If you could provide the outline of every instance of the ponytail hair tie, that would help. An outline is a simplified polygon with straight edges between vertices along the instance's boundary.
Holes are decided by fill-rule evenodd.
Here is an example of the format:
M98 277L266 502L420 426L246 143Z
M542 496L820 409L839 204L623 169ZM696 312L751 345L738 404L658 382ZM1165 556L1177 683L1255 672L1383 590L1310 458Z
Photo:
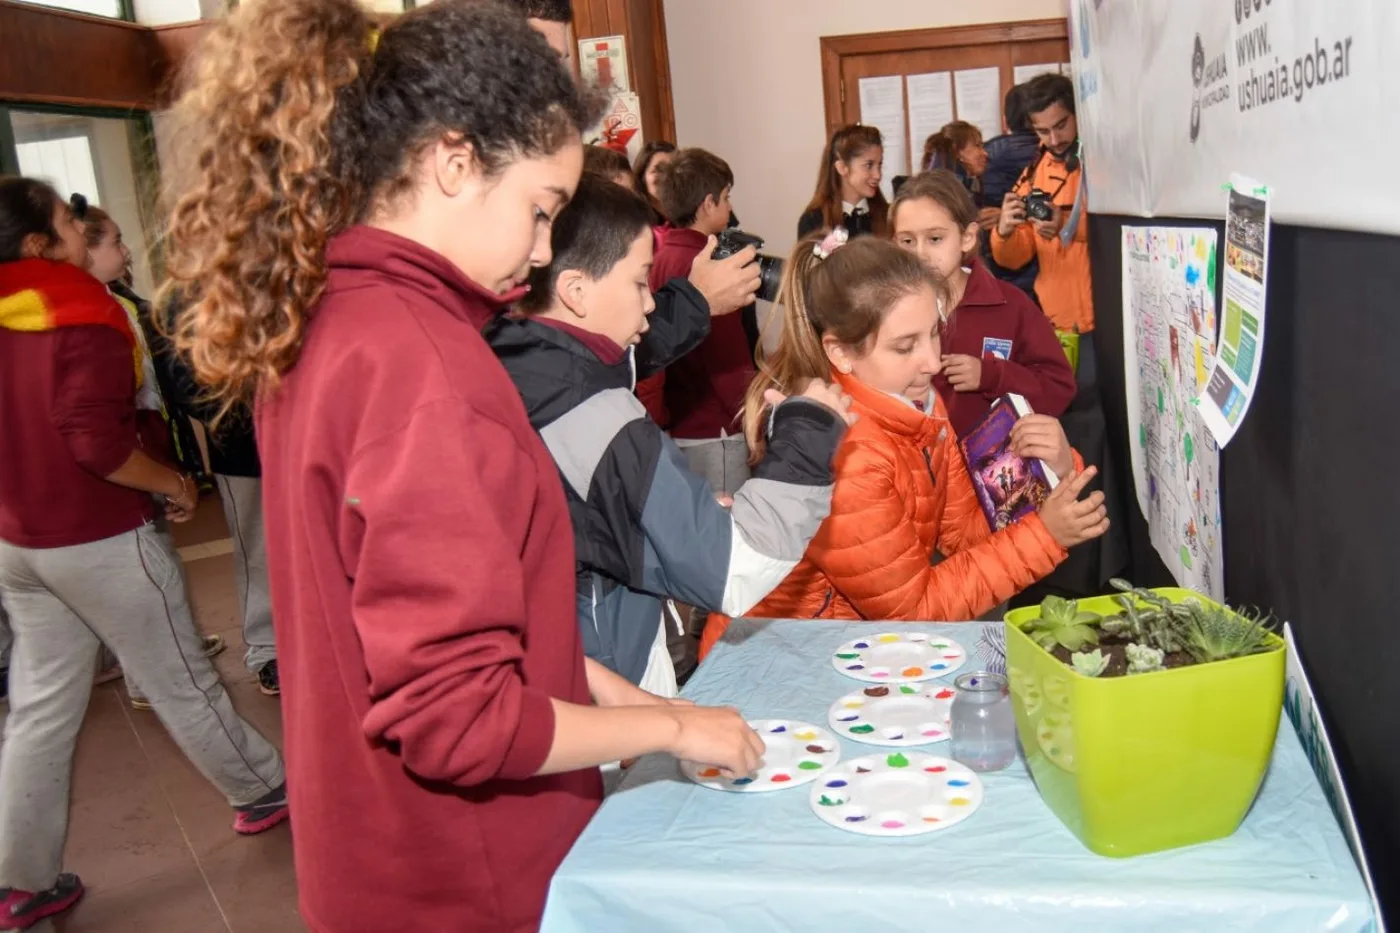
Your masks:
M813 254L820 260L825 260L836 250L847 243L849 239L849 234L845 227L836 227L830 231L822 241L814 245Z

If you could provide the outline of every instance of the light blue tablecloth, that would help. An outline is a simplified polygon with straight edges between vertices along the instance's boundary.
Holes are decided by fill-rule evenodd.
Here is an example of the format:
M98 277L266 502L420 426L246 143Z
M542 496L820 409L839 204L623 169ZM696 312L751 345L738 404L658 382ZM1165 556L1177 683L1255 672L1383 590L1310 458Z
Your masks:
M1123 860L1098 857L1084 848L1043 804L1021 762L1002 772L984 776L985 803L969 820L945 831L902 839L868 838L826 826L809 809L807 787L752 796L704 789L681 778L674 760L654 756L638 764L590 824L554 877L542 927L543 933L612 933L818 931L1118 931L1175 933L1250 930L1266 933L1373 930L1368 892L1290 725L1284 719L1265 786L1241 829L1230 838L1197 847ZM838 643L876 629L837 622L736 622L684 692L699 703L736 705L747 717L799 719L825 726L829 703L858 685L832 669L829 658ZM979 625L905 625L950 636L975 653ZM873 747L843 740L843 759L869 753ZM947 755L946 743L917 749Z

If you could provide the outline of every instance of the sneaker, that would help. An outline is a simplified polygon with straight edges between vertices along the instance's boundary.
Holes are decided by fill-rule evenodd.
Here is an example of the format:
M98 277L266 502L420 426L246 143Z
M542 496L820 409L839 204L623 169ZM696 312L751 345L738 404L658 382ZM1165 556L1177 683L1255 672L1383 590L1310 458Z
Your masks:
M153 711L153 706L149 700L141 696L132 695L130 698L130 704L132 709L140 711Z
M280 696L280 679L278 671L278 662L274 659L259 668L257 674L260 692L268 696Z
M46 891L30 892L9 888L0 888L0 930L24 930L44 919L66 911L77 903L84 894L82 883L74 873L59 874L56 885Z
M232 828L240 834L247 835L257 834L273 828L288 819L289 813L286 797L285 783L254 803L235 808L236 817Z

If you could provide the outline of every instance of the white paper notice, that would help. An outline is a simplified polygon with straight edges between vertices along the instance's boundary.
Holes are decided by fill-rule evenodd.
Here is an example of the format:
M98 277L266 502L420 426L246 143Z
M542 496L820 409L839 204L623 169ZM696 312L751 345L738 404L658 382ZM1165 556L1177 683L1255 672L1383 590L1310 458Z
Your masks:
M1219 451L1196 406L1214 360L1212 351L1217 322L1215 300L1216 232L1210 228L1124 227L1122 233L1124 345L1126 350L1125 383L1132 466L1139 506L1148 522L1151 542L1180 585L1223 600L1223 550L1219 488Z
M892 180L895 175L902 175L908 172L907 142L904 99L904 83L902 75L861 78L859 84L862 123L880 129L884 143L884 179L881 186L887 199L893 198Z
M951 73L947 72L907 75L908 103L912 159L921 159L927 139L955 119ZM928 167L922 165L912 166L917 172Z
M1224 312L1213 370L1200 401L1200 414L1221 447L1227 446L1245 417L1258 384L1265 339L1265 304L1270 226L1269 188L1237 174L1232 175L1226 217L1226 249L1223 288Z
M957 118L979 127L985 140L1001 135L1003 118L1000 82L1000 70L997 66L954 72Z
M1013 70L1014 74L1014 84L1020 85L1040 75L1047 74L1057 74L1061 72L1061 65L1053 63L1041 63L1015 66Z
M631 91L626 54L626 41L624 36L612 36L578 40L581 78L584 84L618 92Z

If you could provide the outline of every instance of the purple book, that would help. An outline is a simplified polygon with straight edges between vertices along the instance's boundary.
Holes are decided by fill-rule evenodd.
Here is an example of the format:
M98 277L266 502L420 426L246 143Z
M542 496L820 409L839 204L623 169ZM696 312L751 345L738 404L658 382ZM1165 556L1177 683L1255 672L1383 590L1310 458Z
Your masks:
M983 421L960 442L971 480L983 511L993 531L1000 530L1036 510L1060 481L1053 471L1040 459L1026 460L1014 454L1009 446L1012 427L1024 415L1033 413L1026 400L1019 395L1008 394L997 401Z

